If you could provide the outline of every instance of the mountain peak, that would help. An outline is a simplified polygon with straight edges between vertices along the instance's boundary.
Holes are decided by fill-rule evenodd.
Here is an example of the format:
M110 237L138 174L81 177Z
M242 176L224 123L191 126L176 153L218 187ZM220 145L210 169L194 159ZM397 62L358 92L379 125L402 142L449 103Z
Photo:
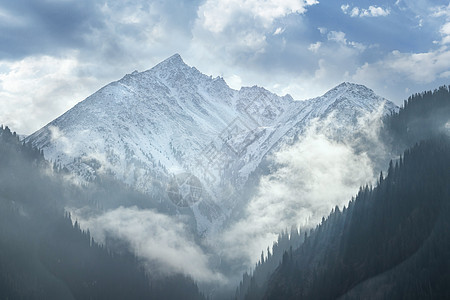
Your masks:
M175 53L175 54L164 60L155 66L155 67L164 68L172 67L173 68L178 68L187 66L180 55L177 53Z
M378 95L371 89L363 85L349 82L343 82L327 92L322 97L314 98L321 102L326 103L332 108L342 107L343 111L347 107L351 107L353 111L358 107L363 109L365 111L374 111L383 105L385 113L395 111L398 109L395 104Z
M366 90L370 88L367 88L366 86L359 84L348 82L342 82L342 83L335 87L335 89L342 89L344 88L348 90L349 89L362 89Z
M359 115L372 113L379 107L380 99L364 92L363 88L350 88L355 84L343 83L340 88L309 102L293 101L291 97L280 97L261 87L243 87L239 91L230 89L221 77L213 79L194 68L185 64L179 54L174 54L151 69L141 73L133 73L103 88L43 128L26 139L45 152L45 157L73 172L80 182L92 180L101 172L109 172L129 186L150 194L152 198L170 201L166 186L182 170L196 177L205 188L201 198L206 200L192 210L198 232L214 233L221 228L234 204L226 187L231 186L237 190L246 185L251 175L259 172L257 168L279 149L290 144L303 134L317 116L323 119L332 114L336 116L336 127L349 129L342 132L350 132L355 125L355 112ZM169 202L160 206L170 207Z
M346 95L346 97L348 97L353 94L354 95L358 96L357 98L365 99L369 97L369 98L378 97L373 90L363 85L349 82L342 82L342 83L333 88L327 92L324 96L332 96L336 97L339 95Z
M163 61L162 63L166 62L175 63L183 63L184 65L184 62L180 54L176 53L174 54L168 58Z
M186 64L178 53L176 53L158 64L145 73L150 73L155 75L161 78L169 79L171 77L174 82L181 81L186 81L181 79L186 77L192 78L207 77L196 69ZM193 84L194 81L190 81L190 84Z

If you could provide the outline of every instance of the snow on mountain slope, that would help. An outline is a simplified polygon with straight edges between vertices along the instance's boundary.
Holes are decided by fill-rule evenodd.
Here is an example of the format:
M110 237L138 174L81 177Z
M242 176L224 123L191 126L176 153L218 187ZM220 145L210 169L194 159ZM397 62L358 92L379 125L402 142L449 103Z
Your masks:
M333 115L338 125L349 130L357 126L356 118L373 113L383 106L383 112L388 113L396 108L394 104L374 94L372 90L360 85L343 83L320 97L305 101L294 101L290 95L280 97L260 87L244 87L239 90L232 90L221 77L212 78L185 64L177 53L146 72L135 72L107 85L26 139L42 149L46 158L71 170L82 180L89 180L102 172L108 172L128 184L148 193L164 192L173 175L188 173L195 175L202 184L202 199L192 206L199 232L218 228L230 213L234 204L227 200L229 195L244 185L249 176L258 166L266 155L291 142L306 129L312 120Z

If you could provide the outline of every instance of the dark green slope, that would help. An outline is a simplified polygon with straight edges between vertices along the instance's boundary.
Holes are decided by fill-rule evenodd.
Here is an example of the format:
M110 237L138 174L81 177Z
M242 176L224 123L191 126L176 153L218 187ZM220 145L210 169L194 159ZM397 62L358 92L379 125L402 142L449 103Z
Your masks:
M268 299L335 299L339 297L361 299L373 297L377 299L422 299L430 297L441 299L450 297L450 218L450 143L447 137L421 143L405 153L403 160L391 168L387 178L381 178L379 183L374 189L367 187L362 189L345 210L332 213L306 240L302 246L291 254L285 256L283 262L272 277L263 298Z
M305 239L298 249L288 250L283 256L283 262L270 277L269 281L258 281L255 276L247 278L238 290L237 298L254 299L405 299L439 299L450 298L450 231L450 189L450 90L444 86L436 90L410 96L400 111L384 118L384 129L381 134L385 144L394 153L402 153L404 148L409 148L400 160L390 164L387 178L381 176L376 187L362 187L355 198L342 211L337 208Z
M118 254L95 242L90 236L89 232L82 231L77 223L73 224L70 216L64 213L63 207L72 202L99 205L105 199L118 201L123 197L122 202L145 203L145 197L116 183L98 183L83 187L73 186L61 178L65 171L50 170L40 151L18 141L18 137L7 128L1 127L0 132L0 299L203 299L195 283L190 279L180 275L163 278L152 276L151 272L144 271L136 257L125 251Z

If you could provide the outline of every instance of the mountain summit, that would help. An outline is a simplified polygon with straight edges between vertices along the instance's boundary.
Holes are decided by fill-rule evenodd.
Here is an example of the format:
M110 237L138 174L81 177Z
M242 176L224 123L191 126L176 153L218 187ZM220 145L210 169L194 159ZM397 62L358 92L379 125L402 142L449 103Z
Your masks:
M180 54L176 53L175 54L165 60L159 64L158 65L170 63L171 64L185 64Z
M201 184L202 193L201 200L192 205L199 232L209 231L214 224L219 226L231 212L236 204L229 200L229 195L241 188L267 155L292 142L303 133L312 120L333 116L340 127L354 128L356 118L382 110L384 114L396 109L394 104L380 97L364 86L347 83L343 83L320 97L305 101L295 101L289 96L281 97L259 87L244 87L239 90L231 89L222 78L208 76L185 64L180 55L175 54L149 70L142 72L135 72L107 85L26 139L42 149L46 158L70 170L81 180L90 180L102 173L107 173L140 190L161 198L174 176L187 173L195 176Z

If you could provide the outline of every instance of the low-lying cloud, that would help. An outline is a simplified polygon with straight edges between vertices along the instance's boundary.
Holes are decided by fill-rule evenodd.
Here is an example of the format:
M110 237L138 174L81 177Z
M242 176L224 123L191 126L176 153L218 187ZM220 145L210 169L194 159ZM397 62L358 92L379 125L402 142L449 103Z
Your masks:
M146 262L154 267L155 263L161 266L159 271L163 273L182 273L191 276L200 282L213 283L222 282L225 280L222 275L211 270L208 265L209 256L195 243L194 238L185 224L176 218L158 213L152 210L139 209L136 207L120 207L97 216L86 218L74 211L73 216L79 220L83 228L89 228L93 236L101 242L105 241L105 237L109 235L127 242L130 247L139 257L143 258Z
M104 242L105 236L111 236L127 242L132 251L149 263L151 271L157 264L163 272L188 274L198 281L205 283L224 283L234 278L226 278L210 263L219 255L229 262L243 263L242 268L238 266L239 272L253 266L262 251L274 242L280 232L293 226L305 228L313 227L337 205L341 208L356 194L360 186L374 182L377 178L379 161L386 160L387 153L379 139L379 133L382 124L380 118L384 111L382 106L371 114L357 119L355 123L355 132L342 133L342 129L333 115L321 120L315 120L297 142L278 151L271 158L274 168L272 173L261 178L256 194L249 201L243 210L243 217L233 222L221 232L217 232L208 238L209 246L213 251L209 253L197 243L191 230L181 217L164 215L153 210L120 207L97 216L88 218L75 211L74 215L85 228L89 228L96 239Z
M342 208L357 192L360 186L374 182L378 170L375 170L373 160L363 149L357 149L362 141L350 136L342 142L334 141L327 125L332 115L329 119L315 122L300 141L274 154L272 159L276 169L273 173L262 177L260 181L257 194L252 198L245 209L245 217L229 227L220 238L221 248L227 250L223 253L232 259L245 256L250 266L258 259L262 249L273 243L281 231L292 226L311 227L319 223L322 217L328 215L333 208L337 205ZM374 121L379 113L374 113L371 117L362 118L358 121L359 131L368 141L377 142L379 123Z

